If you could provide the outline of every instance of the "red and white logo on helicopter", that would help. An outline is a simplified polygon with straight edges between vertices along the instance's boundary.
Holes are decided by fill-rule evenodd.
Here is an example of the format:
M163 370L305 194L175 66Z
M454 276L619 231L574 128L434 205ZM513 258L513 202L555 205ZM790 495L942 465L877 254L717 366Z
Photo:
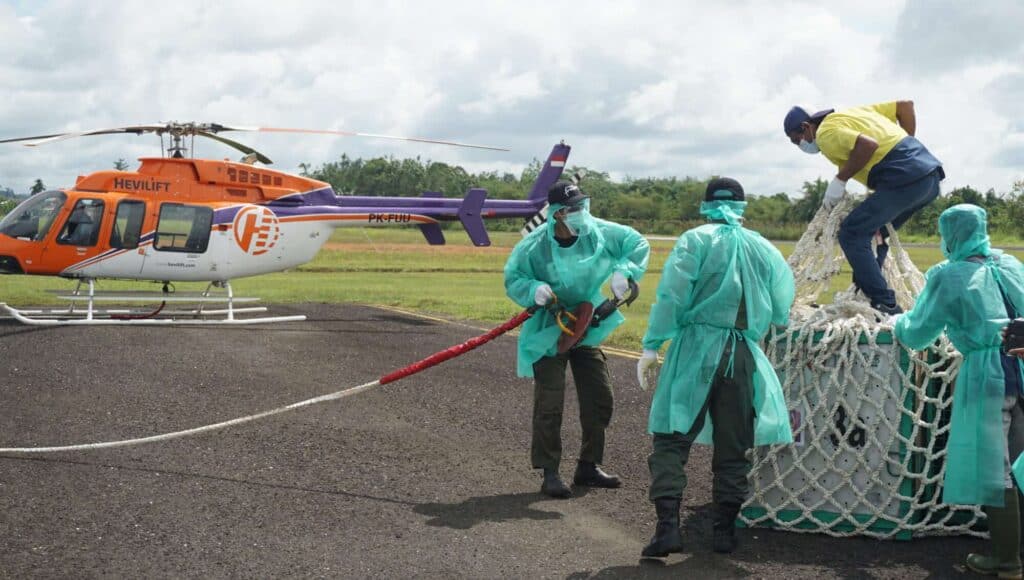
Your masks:
M263 254L273 248L280 236L280 225L277 217L269 208L257 206L247 206L237 213L233 223L234 237L239 247L247 253L254 256Z

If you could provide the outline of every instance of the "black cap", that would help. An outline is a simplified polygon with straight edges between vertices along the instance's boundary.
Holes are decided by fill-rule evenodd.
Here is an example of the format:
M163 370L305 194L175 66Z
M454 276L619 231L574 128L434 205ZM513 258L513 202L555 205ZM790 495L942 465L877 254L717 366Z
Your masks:
M745 195L742 185L736 180L726 177L720 177L712 180L708 183L705 194L705 201L719 201L723 200L734 201L745 201Z
M582 191L577 185L569 181L560 180L549 188L548 193L548 204L574 205L581 202L588 197Z

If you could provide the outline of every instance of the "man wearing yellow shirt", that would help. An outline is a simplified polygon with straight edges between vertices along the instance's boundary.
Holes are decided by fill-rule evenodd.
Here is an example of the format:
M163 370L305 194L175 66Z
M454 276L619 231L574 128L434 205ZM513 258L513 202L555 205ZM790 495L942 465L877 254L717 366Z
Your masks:
M845 183L852 178L875 191L848 215L841 224L839 242L853 271L853 281L870 300L873 307L887 315L901 312L895 301L895 294L882 275L881 267L888 252L886 223L898 229L917 211L939 196L939 183L945 176L941 164L915 136L916 118L912 101L895 101L840 110L828 109L812 114L795 105L784 118L784 130L791 142L808 154L821 153L839 169L826 191L823 204L829 210L845 195ZM883 237L875 255L872 250L871 239L878 232Z

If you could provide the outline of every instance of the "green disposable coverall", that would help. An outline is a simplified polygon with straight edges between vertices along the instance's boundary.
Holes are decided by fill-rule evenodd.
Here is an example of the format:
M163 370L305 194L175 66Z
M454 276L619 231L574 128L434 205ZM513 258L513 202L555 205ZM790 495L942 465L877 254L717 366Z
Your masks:
M954 390L943 499L946 503L995 506L1004 506L1006 437L1003 430L1002 409L1005 396L1005 376L1000 359L1001 331L1009 323L1003 295L1019 313L1024 306L1024 269L1016 258L990 247L985 210L974 205L960 204L949 208L940 215L939 224L943 253L947 259L928 270L925 287L912 309L897 320L894 329L897 340L916 351L928 347L944 332L964 357Z
M579 239L569 247L561 247L555 240L555 219L549 219L544 226L532 232L515 246L504 268L506 293L511 299L524 308L534 306L534 294L539 285L548 284L563 307L573 310L586 300L596 307L604 301L600 290L616 270L638 282L647 268L650 248L647 240L632 228L589 216L589 199L586 203L586 224L578 229ZM518 339L517 371L520 377L533 377L533 364L543 357L557 355L557 343L561 331L551 313L540 308L523 326ZM596 328L591 328L579 344L596 348L626 318L617 310ZM548 214L552 216L565 206L551 203Z
M754 445L793 442L788 412L778 377L759 344L768 331L770 324L786 325L795 293L794 275L779 251L757 233L739 226L745 201L709 201L702 205L702 214L713 220L725 222L707 224L685 232L678 240L664 268L642 347L657 351L666 340L671 340L652 401L648 429L653 434L688 433L707 400L711 384L727 346L742 338L749 347L755 362L753 404L756 413ZM698 443L711 444L712 425L709 417L697 438ZM735 329L741 297L745 302L747 329Z

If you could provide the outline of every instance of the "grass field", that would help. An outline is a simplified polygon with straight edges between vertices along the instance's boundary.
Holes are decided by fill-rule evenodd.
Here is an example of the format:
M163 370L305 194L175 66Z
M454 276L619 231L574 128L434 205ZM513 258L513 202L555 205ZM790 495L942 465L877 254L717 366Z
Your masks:
M502 270L510 249L520 238L519 233L499 232L492 234L493 247L475 249L460 230L447 231L448 246L428 246L415 229L341 229L336 231L327 245L313 261L294 270L233 281L236 296L258 296L268 303L345 302L391 306L490 324L506 320L521 309L505 297ZM662 266L673 245L672 241L653 241L650 269L641 283L641 297L626 311L627 321L610 339L610 345L638 350ZM75 283L48 277L0 276L0 300L18 306L56 303L55 298L45 289L71 289ZM911 257L922 271L943 259L938 248L908 248ZM143 282L102 281L99 286L104 290L125 289L159 290L159 285ZM833 283L832 291L844 289L850 284L850 270L846 267ZM176 284L178 291L203 290L205 284ZM793 243L778 243L785 256L792 251ZM1024 258L1024 252L1013 251L1018 258Z

